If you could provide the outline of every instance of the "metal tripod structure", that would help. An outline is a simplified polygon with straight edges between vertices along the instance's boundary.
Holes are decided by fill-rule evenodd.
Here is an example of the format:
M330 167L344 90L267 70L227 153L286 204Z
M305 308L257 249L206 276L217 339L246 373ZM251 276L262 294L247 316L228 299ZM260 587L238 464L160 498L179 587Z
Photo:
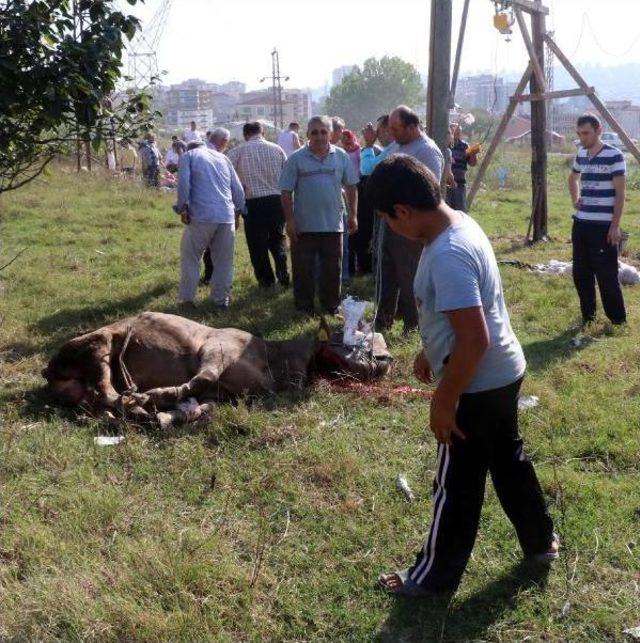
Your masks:
M131 79L132 86L137 89L146 89L159 77L160 71L158 64L157 49L167 22L173 0L162 0L160 6L149 22L139 31L131 42L128 51L128 75Z

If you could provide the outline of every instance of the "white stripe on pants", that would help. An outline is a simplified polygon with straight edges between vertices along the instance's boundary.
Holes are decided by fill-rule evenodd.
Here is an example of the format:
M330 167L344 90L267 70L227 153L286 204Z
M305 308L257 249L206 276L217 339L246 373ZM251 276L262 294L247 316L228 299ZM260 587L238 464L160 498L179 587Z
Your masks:
M436 478L437 489L434 499L433 521L423 547L423 557L421 563L411 572L411 580L419 584L423 583L435 560L435 552L436 544L442 511L446 501L447 493L445 485L449 462L449 446L440 444L439 448Z
M200 273L200 262L204 251L208 248L213 262L213 273L211 281L211 297L215 304L221 305L228 304L233 276L234 247L235 239L235 223L217 223L193 221L184 227L181 243L181 275L179 291L179 300L185 302L191 302L195 300Z

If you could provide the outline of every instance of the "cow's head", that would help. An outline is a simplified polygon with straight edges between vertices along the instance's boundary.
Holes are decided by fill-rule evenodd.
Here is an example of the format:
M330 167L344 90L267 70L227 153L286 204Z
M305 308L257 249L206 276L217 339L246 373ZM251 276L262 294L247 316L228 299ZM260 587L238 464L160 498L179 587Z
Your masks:
M89 401L93 398L93 388L89 385L90 380L95 381L88 372L91 362L89 358L92 349L74 339L63 346L51 359L48 364L42 371L42 375L47 381L46 389L56 403L65 406L73 407Z

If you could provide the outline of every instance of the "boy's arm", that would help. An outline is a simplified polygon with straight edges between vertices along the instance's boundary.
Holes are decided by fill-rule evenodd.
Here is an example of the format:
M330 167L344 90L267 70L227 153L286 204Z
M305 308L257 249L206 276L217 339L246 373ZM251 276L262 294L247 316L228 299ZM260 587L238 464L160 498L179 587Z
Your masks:
M568 184L571 200L574 207L577 211L580 207L580 174L572 171L569 176L568 180Z
M439 443L451 444L453 434L460 438L465 439L464 433L457 427L455 420L458 400L471 381L481 361L489 346L489 335L482 306L445 311L455 335L455 342L441 380L432 398L430 413L430 427Z

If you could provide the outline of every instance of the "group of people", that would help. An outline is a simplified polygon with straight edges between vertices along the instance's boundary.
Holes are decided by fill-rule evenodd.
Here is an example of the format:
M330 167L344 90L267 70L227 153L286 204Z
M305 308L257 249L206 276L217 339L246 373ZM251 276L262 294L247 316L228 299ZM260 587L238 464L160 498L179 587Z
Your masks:
M477 223L464 212L466 168L476 162L477 149L470 150L457 127L452 128L451 156L422 131L417 114L401 105L362 130L363 146L340 119L316 115L307 122L307 144L301 144L296 128L289 128L288 149L265 140L260 122L244 125L244 142L225 155L201 145L182 153L178 166L178 199L175 207L185 225L181 246L180 300L194 303L202 254L208 251L213 261L212 296L215 306L225 308L230 304L235 233L239 216L243 216L248 247L257 282L263 287L288 286L286 234L290 245L294 304L301 312L314 312L316 290L322 312L336 313L340 299L343 263L364 273L375 267L379 328L389 328L398 314L407 331L418 327L423 344L414 361L414 375L423 382L438 381L430 406L430 427L438 442L433 517L425 542L411 567L381 575L379 582L387 592L415 597L456 590L471 553L480 519L486 476L490 472L498 498L515 529L525 558L545 564L558 558L560 545L532 463L527 457L518 428L518 397L526 367L523 351L511 327L496 259L488 238ZM584 322L594 320L596 279L600 287L606 315L615 323L625 322L626 315L617 276L617 250L624 197L625 158L618 150L602 143L600 122L587 114L578 121L578 134L583 145L575 160L569 184L575 210L573 231L574 275ZM443 199L442 182L449 184L448 197Z

